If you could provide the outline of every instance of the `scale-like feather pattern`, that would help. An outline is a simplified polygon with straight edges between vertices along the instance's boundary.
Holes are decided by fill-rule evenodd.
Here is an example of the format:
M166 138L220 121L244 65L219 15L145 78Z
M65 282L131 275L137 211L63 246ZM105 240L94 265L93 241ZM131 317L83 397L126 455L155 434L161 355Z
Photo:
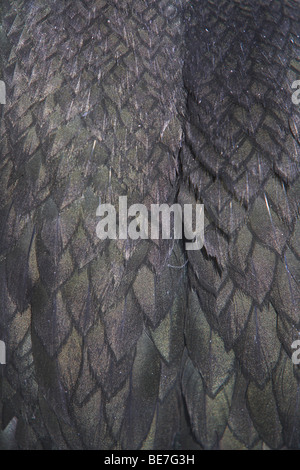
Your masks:
M0 405L0 448L41 449L221 449L300 448L298 368L291 363L292 342L299 337L300 177L299 108L292 101L292 84L300 75L300 0L191 0L91 0L32 2L3 0L0 35L1 45L0 78L7 83L7 102L2 106L0 179L0 290L1 294L0 337L7 345L7 365L1 366ZM165 240L99 240L96 235L98 204L111 203L117 207L119 196L128 196L128 205L136 203L205 203L205 246L199 251L184 252L184 244Z
M206 448L222 447L253 448L266 445L272 448L299 447L298 399L299 377L292 373L291 346L299 331L299 257L295 247L299 222L300 149L297 128L299 108L292 103L292 84L299 76L299 36L300 2L266 0L259 2L250 1L193 1L188 8L191 24L186 33L186 57L184 69L184 80L188 95L184 145L181 154L184 186L181 190L181 199L205 203L206 227L204 248L198 253L188 252L189 276L192 304L189 308L185 332L188 356L184 371L184 395L196 438ZM228 422L228 427L222 439L211 440L197 428L203 417L203 404L212 399L216 405L211 407L215 420L211 421L209 431L217 436L226 425L227 415L219 412L219 401L231 379L235 382ZM216 370L218 380L212 390L212 379ZM216 338L224 342L217 348ZM228 364L228 353L234 356ZM220 346L225 349L220 356Z
M67 1L59 2L5 2L3 24L7 43L4 72L8 95L2 125L2 192L1 202L2 254L1 262L2 314L8 356L2 393L4 425L14 416L18 416L18 429L23 429L19 448L114 448L131 449L161 444L163 434L166 447L172 448L179 433L183 410L179 379L183 347L184 295L184 257L180 244L172 241L128 240L99 240L96 235L96 209L101 204L109 202L117 206L119 196L128 196L128 204L174 203L178 188L178 159L182 130L180 118L185 105L185 94L182 81L183 1ZM176 403L178 415L168 426L167 433L160 429L162 418L170 412L171 403Z

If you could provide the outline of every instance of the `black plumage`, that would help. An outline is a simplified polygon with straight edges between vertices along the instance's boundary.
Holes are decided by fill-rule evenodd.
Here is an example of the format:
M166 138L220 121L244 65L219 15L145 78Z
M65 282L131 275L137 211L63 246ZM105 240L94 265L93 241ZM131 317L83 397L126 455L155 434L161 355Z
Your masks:
M299 370L291 360L293 342L299 335L299 107L292 102L292 85L299 77L300 3L293 0L225 1L139 0L118 2L114 0L27 2L3 2L1 38L2 43L1 72L7 88L7 102L2 107L1 135L0 252L1 305L0 334L7 347L7 365L1 365L1 446L25 449L220 449L299 448ZM205 208L205 244L200 251L187 251L181 240L99 240L96 235L98 201L116 204L119 196L128 196L128 204L203 203Z

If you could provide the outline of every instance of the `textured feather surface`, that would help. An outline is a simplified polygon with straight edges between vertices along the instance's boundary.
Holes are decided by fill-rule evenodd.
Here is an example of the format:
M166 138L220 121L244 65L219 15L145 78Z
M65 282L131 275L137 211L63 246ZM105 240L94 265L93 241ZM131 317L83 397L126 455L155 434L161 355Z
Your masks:
M185 104L182 76L181 43L183 39L180 2L118 2L110 1L43 3L36 1L28 3L20 1L6 7L4 22L8 45L5 72L8 94L2 129L2 172L5 183L2 201L3 226L2 251L2 304L9 360L6 369L3 397L5 421L18 412L16 402L21 404L19 427L23 426L20 447L83 448L137 448L160 444L162 431L167 446L172 447L180 425L180 369L183 346L184 285L183 254L179 244L146 241L100 241L96 236L96 209L100 202L117 204L118 196L127 195L128 204L173 202L177 191L177 162L182 131L179 116ZM164 402L170 410L170 400L178 409L177 418L170 422L167 432L157 424L164 412ZM16 322L20 336L14 341Z
M255 448L261 438L269 447L299 447L298 400L298 377L291 360L291 345L299 330L299 257L294 248L298 232L300 149L295 133L291 132L291 124L299 121L299 108L292 104L290 87L299 74L299 34L300 2L288 1L284 2L272 1L254 2L250 1L192 2L188 8L193 25L186 32L187 54L184 69L184 80L188 95L185 145L181 153L181 163L185 187L181 188L182 200L198 200L205 204L206 214L205 247L198 253L188 253L191 305L188 312L185 333L189 358L184 368L184 393L191 422L202 423L203 404L213 398L212 413L216 418L208 427L215 439L209 439L195 427L196 437L205 448L214 448L219 445L239 448L237 440L248 448ZM225 390L231 407L230 413L220 408ZM225 431L223 442L219 433L227 424L231 435ZM233 396L226 389L231 382L235 383Z
M299 199L299 108L291 103L292 83L300 74L300 3L293 0L221 0L138 0L118 2L114 0L26 2L3 2L1 77L7 84L7 104L2 108L1 139L0 243L1 337L7 345L7 365L1 366L0 446L27 449L215 449L300 448L299 401L299 370L291 361L291 345L300 330L299 305ZM118 196L128 196L128 204L203 202L206 210L205 244L202 250L185 253L181 243L145 240L99 240L96 236L98 202L118 204Z

